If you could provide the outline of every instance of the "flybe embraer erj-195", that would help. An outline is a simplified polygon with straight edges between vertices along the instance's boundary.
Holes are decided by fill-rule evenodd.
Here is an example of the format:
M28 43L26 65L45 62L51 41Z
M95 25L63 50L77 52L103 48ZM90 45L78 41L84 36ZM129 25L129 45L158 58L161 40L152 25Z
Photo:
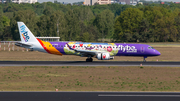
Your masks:
M27 48L31 50L43 52L51 54L61 55L77 55L83 57L87 57L86 62L91 62L93 61L92 57L94 57L98 59L99 60L107 60L114 59L114 56L139 56L144 57L144 62L146 58L150 56L159 56L160 54L161 53L149 45L143 44L136 44L118 43L100 43L82 42L68 42L70 41L64 42L51 42L43 41L35 37L25 24L22 22L17 22L20 36L21 40L21 42L16 43L16 45L22 47Z

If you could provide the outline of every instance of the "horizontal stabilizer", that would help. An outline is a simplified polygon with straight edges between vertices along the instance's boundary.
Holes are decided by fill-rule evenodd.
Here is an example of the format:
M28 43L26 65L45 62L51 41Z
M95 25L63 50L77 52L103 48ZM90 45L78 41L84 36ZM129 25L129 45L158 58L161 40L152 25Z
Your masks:
M23 47L27 48L33 46L31 44L27 44L19 42L14 44L17 46Z

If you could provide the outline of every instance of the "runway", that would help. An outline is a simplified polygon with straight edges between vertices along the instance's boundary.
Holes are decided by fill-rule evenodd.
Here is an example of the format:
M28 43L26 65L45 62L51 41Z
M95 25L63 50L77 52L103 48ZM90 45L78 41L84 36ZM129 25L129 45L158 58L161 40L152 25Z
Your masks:
M152 66L169 67L180 67L180 62L160 62L156 61L152 62L153 61L148 62L134 61L95 61L91 62L79 61L0 61L0 66L142 66L140 65L145 66Z
M180 92L0 92L0 97L1 101L180 101Z

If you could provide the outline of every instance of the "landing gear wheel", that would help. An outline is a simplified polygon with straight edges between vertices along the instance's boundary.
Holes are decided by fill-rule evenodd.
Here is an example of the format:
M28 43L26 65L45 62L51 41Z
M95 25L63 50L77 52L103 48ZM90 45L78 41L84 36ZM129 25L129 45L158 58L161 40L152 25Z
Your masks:
M144 59L143 62L146 62L146 59Z
M144 56L144 58L143 62L147 62L146 61L147 56Z
M92 62L94 60L92 58L88 58L87 57L86 62Z

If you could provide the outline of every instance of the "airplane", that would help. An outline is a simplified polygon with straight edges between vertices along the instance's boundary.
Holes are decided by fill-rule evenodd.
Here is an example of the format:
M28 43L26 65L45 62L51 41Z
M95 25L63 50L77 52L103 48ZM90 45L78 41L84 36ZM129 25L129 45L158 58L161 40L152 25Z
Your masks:
M114 56L137 56L144 57L144 60L142 61L146 61L146 58L152 56L157 56L161 55L161 53L149 45L143 44L136 44L118 43L101 43L83 42L72 42L68 41L62 42L53 42L43 41L35 37L25 24L22 22L17 22L20 36L21 40L20 42L16 43L16 45L22 47L27 48L33 51L38 51L51 54L61 55L77 55L83 57L87 57L86 62L91 62L93 61L92 57L94 57L98 59L99 60L109 60L114 59Z

